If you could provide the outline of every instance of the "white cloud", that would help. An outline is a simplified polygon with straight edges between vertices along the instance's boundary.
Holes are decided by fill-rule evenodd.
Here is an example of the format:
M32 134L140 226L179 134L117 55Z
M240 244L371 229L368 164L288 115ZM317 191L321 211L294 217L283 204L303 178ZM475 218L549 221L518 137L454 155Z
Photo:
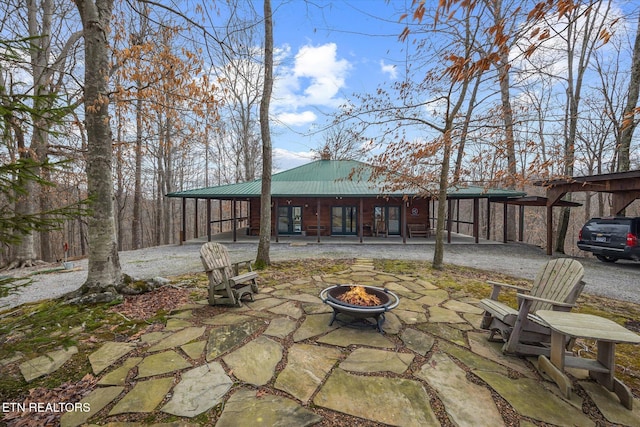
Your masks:
M280 148L273 148L274 172L278 172L294 168L313 161L315 153L310 151L302 152L296 152Z
M310 106L335 108L344 101L337 95L346 85L346 78L351 67L350 62L345 59L337 59L337 46L334 42L318 46L306 45L299 49L294 58L294 64L290 67L281 66L278 72L279 76L274 85L274 97L273 102L275 113L283 123L287 123L287 119L296 119L295 125L307 124L314 114L308 111L300 113L298 111ZM286 49L281 51L284 55ZM318 117L313 117L313 121Z
M385 64L384 60L381 60L380 63L381 70L383 74L387 74L388 75L390 79L395 80L397 77L397 70L395 65L387 64Z
M310 111L304 111L299 113L282 113L277 115L276 118L278 122L288 126L299 126L312 123L317 119L317 115Z

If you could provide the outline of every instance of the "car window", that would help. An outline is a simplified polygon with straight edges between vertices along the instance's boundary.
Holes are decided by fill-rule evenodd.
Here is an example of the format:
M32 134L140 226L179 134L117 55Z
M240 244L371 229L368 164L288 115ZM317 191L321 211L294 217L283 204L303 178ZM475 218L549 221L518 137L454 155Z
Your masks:
M622 233L627 233L631 224L631 219L600 219L598 220L593 220L586 224L587 229L592 232L599 232L619 234Z

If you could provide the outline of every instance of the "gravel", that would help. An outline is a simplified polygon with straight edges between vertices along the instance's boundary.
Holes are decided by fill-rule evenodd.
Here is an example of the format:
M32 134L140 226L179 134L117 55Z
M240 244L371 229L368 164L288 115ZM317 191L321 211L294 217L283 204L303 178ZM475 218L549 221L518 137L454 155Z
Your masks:
M550 258L538 247L519 243L497 244L446 244L444 262L452 264L489 270L532 280L541 267ZM343 258L360 258L414 260L429 262L433 259L434 244L403 244L399 241L386 241L382 244L320 243L293 243L287 242L271 243L270 256L272 261L312 258L338 259ZM4 272L5 275L23 278L8 296L0 299L0 309L6 309L30 302L59 297L80 287L87 278L87 259L73 261L73 270L64 270L58 265ZM203 271L199 256L199 250L202 242L193 241L182 245L169 245L119 253L122 271L135 278L148 279L155 277L166 277ZM640 286L640 262L620 262L613 264L602 263L592 258L579 258L585 268L585 293L597 295L640 304L640 295L637 291ZM254 259L257 251L257 243L242 242L225 244L233 261Z

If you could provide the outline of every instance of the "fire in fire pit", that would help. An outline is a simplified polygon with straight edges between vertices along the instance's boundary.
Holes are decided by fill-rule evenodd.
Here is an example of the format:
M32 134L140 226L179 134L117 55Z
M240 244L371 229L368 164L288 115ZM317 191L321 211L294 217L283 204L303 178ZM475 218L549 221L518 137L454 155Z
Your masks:
M369 293L363 286L355 285L357 286L351 286L349 291L340 294L337 298L338 299L346 303L359 306L374 306L381 305L380 298L373 293Z
M322 301L331 306L334 312L331 320L330 325L335 321L338 314L342 313L353 318L374 318L376 321L376 327L379 332L383 333L381 326L385 319L384 313L398 306L399 302L399 298L392 292L386 289L371 286L349 285L337 285L324 289L320 294Z

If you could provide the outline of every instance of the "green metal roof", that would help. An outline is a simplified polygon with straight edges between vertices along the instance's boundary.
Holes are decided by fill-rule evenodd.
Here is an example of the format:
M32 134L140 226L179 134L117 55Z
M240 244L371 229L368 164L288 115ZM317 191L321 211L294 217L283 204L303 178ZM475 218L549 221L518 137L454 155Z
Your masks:
M383 191L383 183L379 180L370 182L372 171L371 166L361 162L349 160L319 160L285 171L273 174L272 179L271 192L273 197L332 197L339 196L346 197L350 196L365 197L394 196L415 196L419 192L395 192L391 193ZM249 182L233 184L169 193L166 197L216 199L249 198L260 197L262 181L260 179ZM484 197L517 197L526 194L509 190L495 190L482 187L452 187L448 193L449 197L461 198ZM349 177L353 172L353 178Z

